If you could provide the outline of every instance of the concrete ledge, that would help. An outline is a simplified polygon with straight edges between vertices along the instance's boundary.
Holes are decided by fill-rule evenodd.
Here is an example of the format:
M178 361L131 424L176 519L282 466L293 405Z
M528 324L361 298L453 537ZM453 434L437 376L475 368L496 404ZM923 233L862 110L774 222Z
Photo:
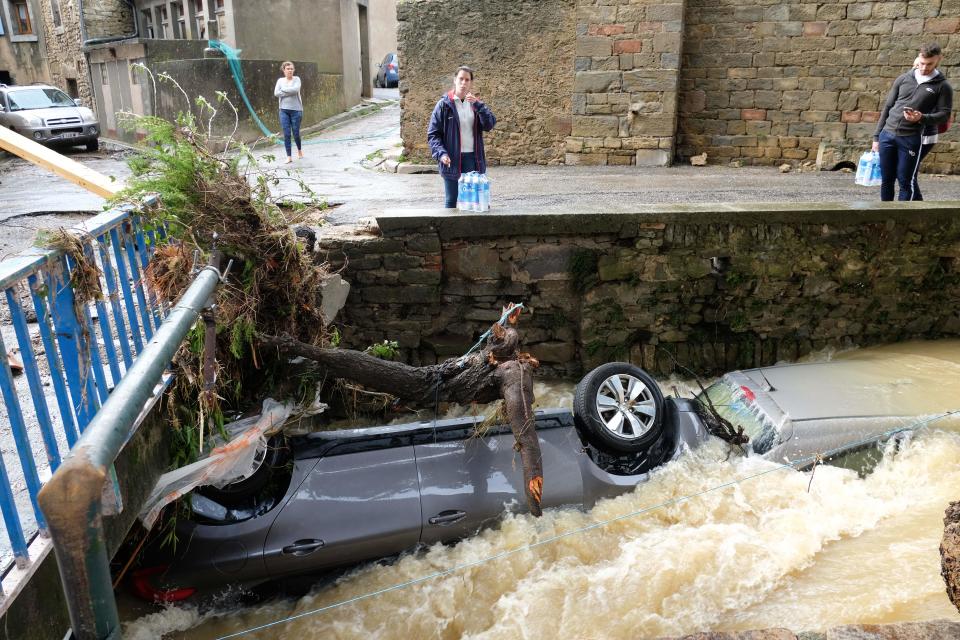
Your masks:
M708 225L728 223L743 224L834 224L873 223L894 220L901 223L957 220L960 216L960 201L910 203L865 201L848 203L729 203L625 205L618 207L605 207L604 211L494 210L487 213L463 213L441 208L429 209L389 210L375 219L385 237L399 236L411 231L434 230L441 239L499 237L507 236L612 234L624 237L635 237L642 224L681 224Z

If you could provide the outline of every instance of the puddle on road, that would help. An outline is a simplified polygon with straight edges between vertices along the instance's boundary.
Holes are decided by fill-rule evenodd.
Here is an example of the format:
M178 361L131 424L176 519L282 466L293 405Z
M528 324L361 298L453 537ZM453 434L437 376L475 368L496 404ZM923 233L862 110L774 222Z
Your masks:
M126 626L126 638L217 638L293 616L304 616L243 637L273 638L440 638L651 638L710 630L738 630L782 626L797 630L823 629L838 624L960 618L945 596L938 551L944 509L960 488L960 433L927 429L898 452L888 451L875 473L861 479L852 471L820 466L808 494L809 474L783 469L716 491L417 584L315 614L309 612L458 566L473 563L519 547L775 468L775 464L759 459L731 458L720 445L708 446L663 467L637 491L599 504L592 511L550 510L539 520L523 515L508 516L496 530L488 530L453 547L436 546L387 566L367 566L298 600L277 601L233 613L218 611L201 615L189 607L174 607L142 617ZM876 367L876 353L901 351L904 370L895 372L898 380L931 381L932 403L955 402L960 375L943 378L960 359L960 341L933 345L901 345L840 355Z

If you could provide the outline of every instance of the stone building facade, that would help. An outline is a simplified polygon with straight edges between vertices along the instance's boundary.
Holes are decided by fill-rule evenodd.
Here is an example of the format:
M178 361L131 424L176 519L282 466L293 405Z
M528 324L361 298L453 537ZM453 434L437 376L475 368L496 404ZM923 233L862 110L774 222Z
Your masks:
M50 82L50 73L45 54L45 36L42 25L39 0L0 0L0 84L29 84L33 82Z
M737 160L749 164L815 161L821 146L863 151L872 136L885 95L895 77L909 68L922 41L938 40L947 54L941 68L949 79L960 61L960 0L919 0L852 3L836 0L814 3L789 0L682 0L673 3L650 0L493 0L479 4L463 0L404 0L399 7L403 108L403 135L408 155L424 156L427 117L446 76L462 61L477 63L483 91L500 119L501 133L490 137L490 159L500 163L666 164L706 152L712 162ZM960 138L951 130L924 163L925 169L949 173L960 169ZM551 53L538 59L526 54L526 46L538 47L540 33ZM532 116L516 107L519 103L540 108Z
M96 109L96 103L92 86L90 70L87 58L83 53L84 42L120 34L132 35L134 27L130 6L121 0L89 0L83 4L84 15L82 22L79 10L79 3L59 0L41 3L41 15L46 36L46 48L52 83L59 87L75 98L80 98L84 105Z

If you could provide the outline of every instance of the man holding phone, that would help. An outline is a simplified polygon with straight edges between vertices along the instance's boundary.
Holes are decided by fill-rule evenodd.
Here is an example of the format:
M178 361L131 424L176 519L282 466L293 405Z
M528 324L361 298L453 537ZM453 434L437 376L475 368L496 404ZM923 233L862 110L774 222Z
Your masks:
M917 66L896 79L887 97L874 135L873 150L879 151L882 181L881 190L881 201L890 201L894 199L894 182L899 183L898 201L913 201L915 179L920 166L922 137L925 127L945 123L948 119L952 110L952 88L937 68L942 57L941 47L935 43L928 43L920 48Z

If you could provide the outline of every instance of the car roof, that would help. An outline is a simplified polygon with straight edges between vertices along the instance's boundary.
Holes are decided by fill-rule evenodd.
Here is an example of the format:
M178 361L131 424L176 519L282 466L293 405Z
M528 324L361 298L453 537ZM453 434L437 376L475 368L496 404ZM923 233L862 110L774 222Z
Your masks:
M843 353L833 361L783 365L742 371L756 386L752 391L765 393L793 420L813 420L838 417L901 416L928 415L960 408L960 341L949 340L934 342L916 342L865 349Z
M1 88L6 91L17 91L31 89L59 89L53 85L43 84L32 84L30 85L8 85L5 87L0 87Z

